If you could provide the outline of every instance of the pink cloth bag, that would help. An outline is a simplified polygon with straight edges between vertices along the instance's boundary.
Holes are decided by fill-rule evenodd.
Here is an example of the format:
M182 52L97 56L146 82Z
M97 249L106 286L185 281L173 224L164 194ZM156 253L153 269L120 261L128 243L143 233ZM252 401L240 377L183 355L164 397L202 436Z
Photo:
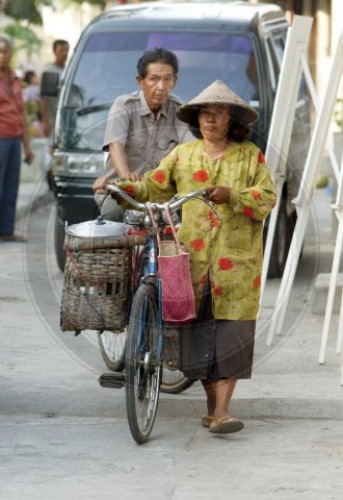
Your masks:
M185 252L181 246L177 236L174 224L167 203L166 206L166 212L169 224L171 228L173 236L173 241L161 241L157 231L157 237L159 252L158 260L159 264L159 276L161 280L162 290L162 317L165 322L176 325L187 324L196 318L195 300L195 296L191 279L189 253Z

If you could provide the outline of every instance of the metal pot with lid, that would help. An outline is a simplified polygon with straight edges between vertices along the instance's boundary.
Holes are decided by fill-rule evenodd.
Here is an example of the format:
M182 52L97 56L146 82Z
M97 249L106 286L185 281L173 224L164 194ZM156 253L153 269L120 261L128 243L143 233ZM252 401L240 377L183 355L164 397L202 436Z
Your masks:
M117 242L119 247L125 244L127 232L127 225L123 223L105 220L100 216L97 219L67 226L66 225L65 232L66 237L65 242L66 246L74 249L79 248L85 248L86 246L97 247L108 246L112 242Z

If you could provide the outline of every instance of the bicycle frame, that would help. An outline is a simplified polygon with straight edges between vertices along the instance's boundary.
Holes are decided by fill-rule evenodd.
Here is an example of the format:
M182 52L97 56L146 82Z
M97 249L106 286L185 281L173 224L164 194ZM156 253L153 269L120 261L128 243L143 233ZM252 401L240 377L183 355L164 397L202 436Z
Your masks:
M150 235L149 234L148 247L148 276L153 276L153 277L157 276L157 272L158 268L157 265L157 245L156 238L154 238Z
M147 256L148 258L145 263L142 276L140 282L146 280L152 280L156 282L158 293L158 309L157 307L158 315L158 349L157 353L158 357L158 362L162 362L163 352L163 324L162 313L161 300L162 294L161 285L161 281L158 277L158 266L157 255L158 251L156 238L151 234L148 235L148 240L143 250L143 251ZM141 335L139 335L139 343L141 340ZM143 318L141 318L141 323L142 325ZM143 257L143 263L144 261L144 255Z

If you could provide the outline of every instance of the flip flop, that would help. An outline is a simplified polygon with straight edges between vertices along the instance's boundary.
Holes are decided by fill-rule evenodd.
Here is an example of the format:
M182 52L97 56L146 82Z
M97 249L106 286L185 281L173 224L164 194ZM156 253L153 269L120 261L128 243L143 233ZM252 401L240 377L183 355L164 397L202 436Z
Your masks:
M227 416L225 416L216 421L214 421L214 425L210 425L209 432L219 434L223 434L232 433L240 431L244 428L244 425L242 421L236 418Z
M204 415L201 420L201 425L206 428L210 428L210 424L212 423L213 419L213 417L209 415Z

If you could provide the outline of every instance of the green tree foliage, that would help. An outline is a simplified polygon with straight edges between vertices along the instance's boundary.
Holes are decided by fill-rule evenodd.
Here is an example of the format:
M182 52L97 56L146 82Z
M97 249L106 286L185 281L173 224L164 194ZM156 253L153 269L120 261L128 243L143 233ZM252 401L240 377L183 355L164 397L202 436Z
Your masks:
M49 6L56 9L57 4L57 0L6 0L4 10L5 15L17 21L25 21L31 24L38 25L42 25L43 21L40 11L40 6ZM67 5L87 3L98 6L104 9L106 5L106 0L63 0L63 3Z
M16 40L15 48L16 50L25 49L29 53L33 53L38 51L42 44L42 42L37 36L29 27L23 26L18 22L9 25L4 28L4 32L14 40Z
M42 25L43 21L40 9L43 6L50 6L53 10L57 8L59 3L63 2L66 6L79 5L86 3L99 6L100 8L104 9L106 5L106 0L5 0L3 10L4 14L15 21L14 23L6 26L4 31L16 41L16 49L26 48L30 54L36 51L41 47L42 42L30 28L29 25Z
M29 24L42 25L42 17L38 7L43 6L41 5L52 6L53 4L53 0L7 0L5 4L4 11L5 15L18 21L27 21Z
M62 0L64 4L69 5L76 4L80 5L84 3L87 3L95 6L99 6L102 10L103 9L106 7L107 0Z

